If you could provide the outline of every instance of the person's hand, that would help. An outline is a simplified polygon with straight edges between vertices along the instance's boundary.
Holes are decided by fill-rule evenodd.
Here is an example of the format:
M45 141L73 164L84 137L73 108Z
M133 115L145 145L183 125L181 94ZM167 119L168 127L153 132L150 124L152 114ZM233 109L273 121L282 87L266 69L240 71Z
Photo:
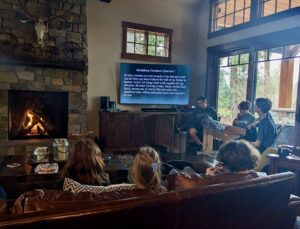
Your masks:
M220 162L216 164L215 167L207 168L206 171L206 175L211 175L215 174L222 173L221 170L223 170L223 167L222 162Z
M206 171L206 175L212 175L217 173L217 168L213 167L211 168L207 168Z
M237 124L241 124L241 122L237 120L233 121Z
M251 130L254 126L255 128L255 124L251 124L247 126L247 129Z

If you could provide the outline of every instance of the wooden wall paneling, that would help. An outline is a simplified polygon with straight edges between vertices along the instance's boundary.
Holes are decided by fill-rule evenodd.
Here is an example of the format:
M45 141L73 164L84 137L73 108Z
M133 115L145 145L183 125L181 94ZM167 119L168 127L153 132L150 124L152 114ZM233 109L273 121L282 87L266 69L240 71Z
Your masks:
M155 115L155 123L154 140L154 144L166 147L172 149L174 146L174 137L175 119L175 115L170 115L166 114L166 115L161 114L159 115Z
M140 147L141 146L149 145L153 144L154 140L154 115L138 114L134 114L132 120L132 145Z
M106 112L108 113L103 112L102 114L102 118L103 118L102 122L106 122L104 131L106 132L104 133L105 139L105 147L113 147L117 146L121 147L126 146L131 146L132 144L131 131L132 115L129 113L122 113Z

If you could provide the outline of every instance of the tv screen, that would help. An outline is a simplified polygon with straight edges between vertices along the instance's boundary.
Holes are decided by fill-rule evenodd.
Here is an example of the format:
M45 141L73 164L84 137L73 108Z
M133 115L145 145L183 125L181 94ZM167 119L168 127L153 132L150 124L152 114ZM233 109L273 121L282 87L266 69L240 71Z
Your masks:
M120 103L125 104L155 104L178 105L187 105L189 101L190 66L182 65L168 65L146 64L135 64L121 63L121 78L120 99Z

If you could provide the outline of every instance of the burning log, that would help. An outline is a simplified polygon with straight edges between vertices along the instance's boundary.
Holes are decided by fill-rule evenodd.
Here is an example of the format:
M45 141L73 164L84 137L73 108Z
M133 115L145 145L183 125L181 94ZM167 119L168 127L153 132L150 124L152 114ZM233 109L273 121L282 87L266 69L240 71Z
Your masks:
M50 121L46 118L45 118L38 114L30 110L26 110L26 111L21 120L21 121L17 127L17 131L23 135L49 135L49 131L50 133L52 131L54 127Z

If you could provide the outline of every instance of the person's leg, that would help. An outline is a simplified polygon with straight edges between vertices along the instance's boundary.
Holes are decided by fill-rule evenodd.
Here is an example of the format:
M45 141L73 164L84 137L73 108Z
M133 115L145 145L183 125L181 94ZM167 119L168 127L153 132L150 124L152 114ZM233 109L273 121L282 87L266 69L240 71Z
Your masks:
M198 131L194 128L190 128L189 130L188 128L188 133L193 140L198 144L196 145L202 145L202 143L198 137L197 135Z
M262 171L265 166L269 164L269 160L267 156L269 154L278 154L278 149L276 148L270 147L266 149L261 156L261 157L258 162L256 167L253 170L257 172L258 172Z

